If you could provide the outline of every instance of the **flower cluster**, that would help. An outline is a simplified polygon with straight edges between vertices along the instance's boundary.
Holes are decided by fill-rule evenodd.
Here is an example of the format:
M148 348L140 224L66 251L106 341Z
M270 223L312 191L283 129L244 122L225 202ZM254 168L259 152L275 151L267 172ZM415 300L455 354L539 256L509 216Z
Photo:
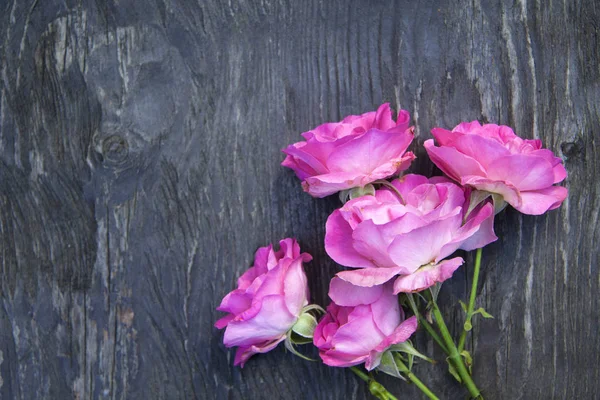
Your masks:
M217 328L225 328L224 345L238 347L234 364L242 366L253 354L268 352L283 341L292 352L303 357L293 346L313 342L324 364L335 367L351 367L358 376L368 382L372 393L382 399L395 398L371 377L354 368L361 363L369 371L374 369L413 381L430 399L438 398L410 371L415 357L431 360L414 349L409 340L419 326L425 329L447 354L450 370L474 397L482 397L467 368L472 356L463 348L475 314L492 317L481 308L474 310L482 248L497 239L493 228L495 216L508 204L524 214L538 215L559 207L567 195L567 188L555 185L566 179L566 169L550 150L542 149L540 141L519 138L510 127L476 122L462 123L450 131L440 128L431 130L435 139L425 140L424 147L431 160L447 176L430 178L416 174L401 175L416 156L407 150L414 137L408 112L401 109L395 121L388 104L383 104L377 111L345 117L341 122L323 124L303 134L305 140L286 147L283 165L293 170L301 181L303 189L314 197L323 197L339 192L344 204L327 218L324 244L327 254L340 265L350 268L339 272L330 282L329 295L331 302L325 309L309 303L308 285L303 266L312 256L302 252L294 239L282 239L279 252L268 246L257 250L253 267L239 278L237 289L225 296L218 310L229 313L215 324ZM436 298L441 283L449 279L465 261L457 250L477 250L472 292L468 304L460 302L466 313L464 329L456 345L440 313ZM434 317L424 318L424 309Z

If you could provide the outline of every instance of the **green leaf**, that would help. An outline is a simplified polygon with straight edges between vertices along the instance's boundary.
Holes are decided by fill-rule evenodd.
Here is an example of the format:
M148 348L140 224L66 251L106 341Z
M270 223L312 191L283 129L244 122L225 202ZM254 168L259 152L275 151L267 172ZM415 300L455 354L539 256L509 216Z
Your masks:
M449 373L460 383L462 383L462 381L458 373L453 365L449 360L449 358L445 359L448 363L449 368L448 369Z
M487 319L494 318L492 315L487 312L481 306L480 308L474 311L472 315L479 314L483 317Z
M467 313L468 308L467 307L466 303L461 300L459 300L460 305L464 312Z

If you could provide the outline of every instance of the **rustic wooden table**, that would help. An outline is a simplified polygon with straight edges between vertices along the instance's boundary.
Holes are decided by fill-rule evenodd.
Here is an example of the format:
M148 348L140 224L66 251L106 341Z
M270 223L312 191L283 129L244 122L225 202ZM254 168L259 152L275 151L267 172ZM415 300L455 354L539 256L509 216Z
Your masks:
M251 262L255 248L291 235L315 258L308 268L314 300L325 305L328 280L339 268L324 254L323 244L325 218L339 205L334 197L318 201L304 194L292 172L280 167L283 147L300 139L299 134L318 124L374 109L384 101L409 110L417 130L412 149L419 157L411 169L428 175L435 172L422 147L432 126L452 127L460 121L476 119L510 125L523 137L538 138L565 160L570 195L561 208L541 217L523 216L509 208L495 224L499 240L485 249L478 303L497 318L476 321L475 338L468 346L476 349L475 376L487 399L591 399L600 397L599 277L598 252L600 85L600 7L595 0L515 1L402 1L166 0L112 1L0 0L0 296L0 399L370 399L364 384L347 371L302 361L281 349L253 358L243 370L232 366L233 352L224 348L213 323L221 314L214 309ZM466 264L442 289L442 302L456 332L463 315L455 301L467 293L472 254ZM464 399L466 392L450 378L442 361L437 366L417 365L417 373L444 399ZM401 398L421 398L413 387L390 378L382 381ZM423 335L416 341L420 349L442 360L442 355Z

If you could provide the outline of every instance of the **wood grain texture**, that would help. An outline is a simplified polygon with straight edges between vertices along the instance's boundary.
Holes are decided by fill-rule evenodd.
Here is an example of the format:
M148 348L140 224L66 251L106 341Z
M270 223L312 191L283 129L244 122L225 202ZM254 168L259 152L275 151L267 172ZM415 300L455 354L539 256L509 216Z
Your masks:
M316 124L375 109L383 101L410 110L417 133L412 149L419 157L410 169L427 175L436 172L421 147L433 126L452 127L464 119L509 124L524 138L538 138L565 160L569 197L560 209L536 218L508 210L495 223L499 240L485 249L478 302L497 318L475 323L475 377L488 399L593 399L600 391L598 228L599 186L600 8L594 0L516 1L335 1L233 0L175 1L7 0L0 2L0 296L0 399L367 399L366 387L348 372L302 361L279 349L252 359L244 369L232 367L233 353L224 348L213 323L220 315L214 309L251 262L256 248L292 235L315 257L308 269L314 301L325 304L329 278L339 269L323 252L324 220L339 205L334 197L318 201L303 193L295 176L281 167L282 149ZM443 309L456 333L463 319L456 299L466 297L473 256L442 290ZM417 365L416 372L444 399L464 398L465 393L439 365ZM383 377L389 389L403 398L421 398L412 386ZM441 361L443 355L421 334L417 346Z

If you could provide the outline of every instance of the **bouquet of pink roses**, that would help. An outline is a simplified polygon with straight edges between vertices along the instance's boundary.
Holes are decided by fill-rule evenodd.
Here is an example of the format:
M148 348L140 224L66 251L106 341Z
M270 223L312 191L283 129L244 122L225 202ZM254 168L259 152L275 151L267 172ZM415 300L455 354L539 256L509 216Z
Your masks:
M438 397L411 371L415 358L433 361L415 349L409 339L419 327L426 331L447 355L449 371L467 390L472 398L483 398L471 375L472 356L463 348L474 316L492 317L484 309L475 307L482 248L497 239L493 227L495 217L508 204L524 214L538 215L559 207L567 195L567 189L556 185L567 177L562 161L549 150L541 148L541 141L521 139L508 126L463 122L450 131L440 128L432 129L434 138L424 142L427 154L446 176L429 178L414 174L401 175L416 156L407 150L414 137L408 112L401 110L394 122L389 105L384 103L377 111L345 117L341 122L323 124L302 135L305 140L286 147L283 165L294 170L306 192L317 198L339 193L343 206L332 213L327 220L324 244L327 255L346 268L330 280L329 291L330 303L326 309L309 302L307 279L302 266L313 258L302 251L294 239L283 239L277 252L270 245L256 251L254 265L238 279L238 288L226 295L218 309L228 314L215 323L218 329L225 328L224 345L237 348L234 365L243 366L253 354L270 351L283 341L289 350L300 357L307 358L296 349L297 345L314 343L324 364L334 367L348 367L369 385L371 393L381 399L396 399L368 372L375 370L412 382L431 400ZM466 313L462 331L456 341L447 327L437 303L437 295L441 286L465 261L455 254L457 250L477 250L469 302L459 302Z

